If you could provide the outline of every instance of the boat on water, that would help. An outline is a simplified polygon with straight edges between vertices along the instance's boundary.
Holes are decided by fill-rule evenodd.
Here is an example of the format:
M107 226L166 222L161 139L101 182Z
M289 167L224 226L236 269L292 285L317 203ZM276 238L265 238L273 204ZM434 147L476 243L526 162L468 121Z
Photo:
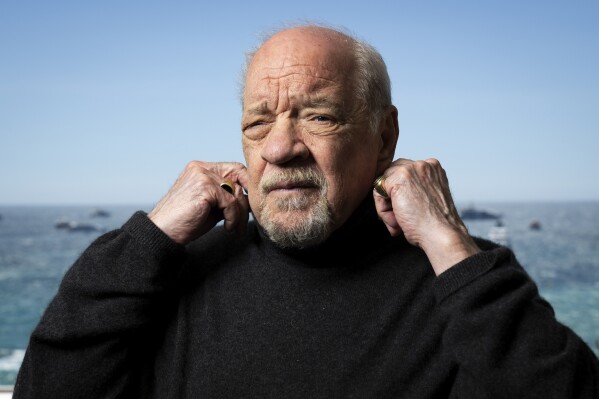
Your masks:
M106 230L102 227L98 225L90 223L82 222L71 222L68 228L68 231L73 232L102 232Z
M460 213L460 215L463 220L497 220L501 218L501 215L485 210L478 209L474 207L470 207L463 209Z
M63 217L61 217L56 221L54 225L56 229L68 229L70 225L71 221Z
M541 230L541 224L538 220L534 220L530 222L529 227L530 230L534 230L536 231Z
M507 228L504 224L501 219L498 219L495 225L489 230L488 237L489 240L506 247L510 245L510 241Z
M103 209L98 209L100 208L96 209L90 214L90 217L109 217L110 215L111 214L107 211Z
M105 228L96 224L85 222L71 221L64 218L61 218L55 222L55 228L65 230L71 232L104 232Z

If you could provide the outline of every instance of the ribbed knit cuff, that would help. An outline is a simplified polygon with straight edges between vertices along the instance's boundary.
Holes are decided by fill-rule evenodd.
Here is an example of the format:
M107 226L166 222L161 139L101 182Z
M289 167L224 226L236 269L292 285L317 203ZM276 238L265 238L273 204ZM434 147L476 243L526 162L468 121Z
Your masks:
M138 211L122 226L123 230L127 232L144 248L155 258L160 262L185 256L185 248L175 242L159 228L148 218L146 213L142 211Z
M438 276L434 284L434 291L437 301L440 302L463 287L486 273L499 263L499 259L504 257L509 250L503 247L499 247L491 250L484 251L465 259Z

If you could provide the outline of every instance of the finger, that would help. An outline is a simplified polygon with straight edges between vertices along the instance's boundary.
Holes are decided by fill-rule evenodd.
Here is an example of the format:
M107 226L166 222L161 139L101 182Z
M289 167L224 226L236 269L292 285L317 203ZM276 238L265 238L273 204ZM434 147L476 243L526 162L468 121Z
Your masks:
M391 165L389 169L390 169L395 166L401 166L410 165L414 163L414 161L410 159L406 158L398 158L398 159L394 161Z
M247 194L248 179L247 168L242 163L220 163L220 172L227 178L234 182L234 192L233 194L239 208L239 217L234 220L230 225L230 228L235 230L239 234L243 234L246 230L250 212L250 208L247 196L244 192L244 189Z
M397 236L401 234L402 230L394 214L391 200L383 197L374 191L374 198L376 210L378 215L381 220L385 225L389 232L393 236Z
M435 158L429 158L424 161L426 162L432 165L432 166L439 167L441 166L439 161Z
M239 219L235 226L235 230L236 230L238 234L242 234L246 231L249 217L249 210L250 212L249 202L247 196L244 194L242 186L238 184L236 184L235 198L240 211Z
M222 214L224 222L224 226L227 231L235 231L239 234L243 234L246 230L249 217L250 208L247 196L244 194L243 187L239 184L234 183L233 186L234 191L231 193L222 189L219 195L219 206L222 210Z
M242 187L247 188L248 179L247 176L247 171L246 166L242 164L237 162L220 162L211 164L209 168L212 172L221 177L230 180L234 183L240 184Z
M234 199L227 207L223 208L222 212L223 216L223 221L224 221L223 225L226 231L234 231L239 224L242 223L242 219L239 205Z
M246 168L244 165L240 165L243 167L237 170L236 171L234 177L236 182L242 186L246 191L247 192L248 191L249 179L248 173Z
M215 200L213 204L220 211L213 214L218 220L223 220L223 225L226 231L235 231L242 233L246 230L249 213L249 204L246 197L243 193L243 187L234 181L239 181L238 176L246 174L245 166L239 163L203 163L198 167L204 175L211 180L211 195Z

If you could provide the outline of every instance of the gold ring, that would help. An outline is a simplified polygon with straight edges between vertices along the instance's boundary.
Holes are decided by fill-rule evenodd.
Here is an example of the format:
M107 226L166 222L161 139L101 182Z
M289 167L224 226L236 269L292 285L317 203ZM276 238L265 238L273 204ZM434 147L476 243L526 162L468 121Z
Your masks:
M382 176L377 177L373 185L374 190L381 196L384 198L389 198L389 197L384 187L385 178L384 175L380 175Z
M231 181L227 179L228 180L225 180L220 183L220 187L224 189L226 191L232 194L234 193L234 183Z

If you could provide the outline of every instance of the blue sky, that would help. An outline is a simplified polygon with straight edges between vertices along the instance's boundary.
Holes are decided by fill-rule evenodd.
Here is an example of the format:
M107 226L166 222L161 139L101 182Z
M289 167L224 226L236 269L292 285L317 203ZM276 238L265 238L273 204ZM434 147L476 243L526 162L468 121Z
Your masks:
M309 20L345 27L378 48L387 61L393 85L394 102L398 106L401 130L396 157L419 158L438 157L446 169L457 202L599 200L599 9L599 1L388 1L372 0L361 2L310 0L300 2L106 1L56 1L1 2L0 7L0 204L153 204L166 192L188 160L221 161L243 161L240 142L239 78L245 52L257 44L261 33L290 21Z

